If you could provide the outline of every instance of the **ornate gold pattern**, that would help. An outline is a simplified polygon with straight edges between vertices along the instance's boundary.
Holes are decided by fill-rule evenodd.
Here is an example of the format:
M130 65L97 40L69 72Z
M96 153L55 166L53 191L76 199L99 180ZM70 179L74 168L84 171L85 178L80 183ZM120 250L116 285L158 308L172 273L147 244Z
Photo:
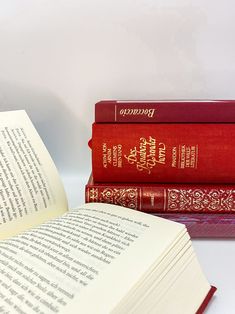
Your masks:
M168 205L167 207L169 211L188 211L201 212L205 211L228 212L235 212L235 190L211 189L212 190L202 189L167 189L167 195Z
M100 189L96 188L92 188L88 190L88 197L89 201L107 203L119 205L130 208L135 209L139 208L138 207L138 189L136 188L106 188L99 192Z

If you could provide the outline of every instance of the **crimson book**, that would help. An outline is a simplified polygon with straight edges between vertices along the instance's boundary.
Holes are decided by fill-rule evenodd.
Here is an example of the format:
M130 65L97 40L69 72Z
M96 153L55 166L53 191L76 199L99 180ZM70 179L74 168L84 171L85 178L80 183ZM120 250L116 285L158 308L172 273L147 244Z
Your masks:
M212 214L217 213L235 213L235 185L189 184L154 184L140 183L130 184L104 183L94 183L92 175L89 179L85 187L85 199L87 203L93 202L108 203L122 206L141 211L152 213L208 213Z
M230 123L224 124L149 124L104 124L94 123L93 126L91 145L92 151L92 171L95 182L130 182L181 183L235 183L235 164L233 159L235 154L235 124Z
M153 214L153 215L176 222L181 223L185 225L189 234L191 238L215 238L213 239L220 238L235 238L235 215L231 214L226 214L216 213L212 214L204 213L166 213L161 213Z
M95 106L95 122L102 123L152 123L173 122L194 123L196 122L203 123L207 122L212 123L230 123L235 122L235 100L175 100L143 101L135 101L102 100L96 103Z

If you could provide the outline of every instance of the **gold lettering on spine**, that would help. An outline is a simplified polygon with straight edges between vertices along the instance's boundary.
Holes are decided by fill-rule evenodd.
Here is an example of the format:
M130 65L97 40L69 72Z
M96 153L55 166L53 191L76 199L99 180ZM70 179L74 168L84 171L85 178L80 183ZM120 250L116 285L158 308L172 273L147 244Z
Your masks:
M177 147L173 147L172 150L172 164L171 162L172 167L178 167L178 169L192 168L196 169L197 168L198 158L198 145L189 145L181 144Z
M148 112L148 117L151 117L152 118L155 112L155 109L149 109Z
M174 147L172 149L172 167L176 167L177 165L177 149L178 148Z
M139 108L133 109L135 108L124 108L120 110L119 109L119 114L124 117L127 116L145 116L152 119L155 114L156 109L154 108L149 108L142 109L144 108Z
M102 147L103 161L103 168L107 168L107 144L105 143L103 143Z
M114 145L113 148L112 152L113 156L113 161L112 163L114 167L116 167L121 168L122 166L122 145L120 144L116 145Z
M107 143L103 143L102 146L102 152L103 168L107 168L110 166L121 168L122 166L123 161L122 158L122 145L120 144L114 145L110 147L108 147Z
M159 143L159 151L158 158L157 162L163 164L165 164L166 156L166 145L163 143Z
M128 162L130 164L135 164L138 171L147 171L149 175L151 173L151 169L155 167L157 163L161 164L165 164L166 156L166 146L165 144L161 142L157 145L156 143L156 139L149 135L148 139L147 139L143 137L140 138L139 148L138 150L136 146L132 149L130 149L129 155L124 155L124 157Z

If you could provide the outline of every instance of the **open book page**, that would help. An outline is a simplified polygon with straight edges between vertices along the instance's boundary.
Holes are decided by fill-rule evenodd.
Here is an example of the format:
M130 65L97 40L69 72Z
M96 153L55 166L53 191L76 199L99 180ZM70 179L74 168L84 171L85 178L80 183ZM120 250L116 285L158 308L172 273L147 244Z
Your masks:
M165 254L174 246L184 233L186 229L183 225L114 205L90 203L69 212L58 218L49 221L36 228L27 231L11 239L0 241L0 307L3 313L39 313L43 314L58 313L109 313L133 287L136 283L157 260L161 261Z
M108 313L115 312L116 308L125 296L130 297L139 284L139 280L143 280L149 274L158 266L159 266L168 253L173 249L186 232L184 225L178 224L175 225L170 221L158 219L154 220L152 216L125 208L117 206L109 208L110 205L105 205L105 207L100 209L94 204L86 204L86 208L90 213L91 218L97 210L101 211L101 220L111 224L116 222L116 225L110 233L112 246L117 241L122 244L122 250L112 261L112 265L104 270L96 280L92 282L88 288L83 290L79 296L71 303L67 310L70 313L82 311L86 309L85 313ZM92 302L88 302L91 297ZM123 313L118 311L116 313Z
M18 233L21 231L39 224L51 218L58 216L67 211L67 202L64 190L55 166L48 152L25 111L18 111L0 112L0 239L6 238Z

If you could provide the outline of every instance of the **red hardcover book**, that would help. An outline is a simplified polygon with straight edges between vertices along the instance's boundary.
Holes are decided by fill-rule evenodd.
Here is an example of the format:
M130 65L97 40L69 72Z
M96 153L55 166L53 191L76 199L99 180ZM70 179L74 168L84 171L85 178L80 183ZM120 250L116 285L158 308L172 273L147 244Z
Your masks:
M93 128L92 141L91 145L92 149L92 171L95 182L129 182L196 183L235 183L235 165L234 161L235 151L235 124L104 124L94 123Z
M128 101L104 100L95 104L95 122L102 123L148 123L177 122L182 122L193 123L197 122L202 123L208 122L213 123L230 123L235 122L235 100L174 100L144 101Z
M187 230L191 238L235 238L235 214L220 214L186 213L181 214L179 213L158 213L154 215L177 222L184 224L187 228Z
M208 213L212 214L217 213L235 213L235 185L183 184L149 184L143 183L127 184L105 183L94 183L92 176L91 176L85 187L85 199L87 203L94 202L108 203L122 206L141 211L152 213Z

